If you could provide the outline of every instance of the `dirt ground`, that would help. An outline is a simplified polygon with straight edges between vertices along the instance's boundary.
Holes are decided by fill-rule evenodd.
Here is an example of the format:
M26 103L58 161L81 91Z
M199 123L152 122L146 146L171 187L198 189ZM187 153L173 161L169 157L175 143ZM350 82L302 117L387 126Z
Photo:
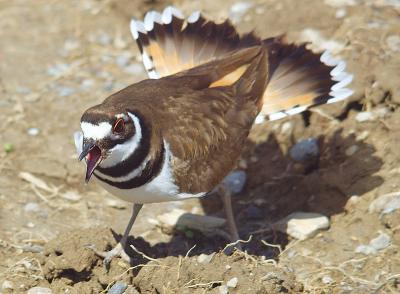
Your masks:
M142 18L147 10L164 8L171 1L114 0L0 1L0 293L23 293L35 286L48 287L55 293L106 293L117 281L130 285L125 293L227 293L305 293L400 293L400 210L395 208L387 213L372 211L370 205L375 198L400 194L400 2L395 0L257 0L245 2L213 0L193 1L180 0L171 2L187 14L199 8L212 19L233 18L242 33L253 29L264 37L286 33L291 41L312 41L314 50L329 49L347 61L348 69L355 77L352 87L354 94L348 101L319 108L284 120L258 125L253 129L239 164L248 177L244 191L234 197L234 208L241 238L252 240L242 245L244 250L227 255L222 252L228 241L221 236L206 236L197 231L167 230L157 221L157 216L177 208L190 212L224 217L219 196L184 202L146 205L135 225L130 242L144 255L131 251L135 263L129 265L119 259L113 260L107 272L101 261L86 245L94 245L99 249L110 249L121 236L130 214L129 205L113 198L93 183L84 186L83 167L77 160L71 134L79 128L79 120L83 111L117 90L146 77L136 47L129 33L130 17ZM295 211L317 212L329 216L331 228L301 242L275 230L270 225ZM299 139L318 138L320 150L319 163L310 167L294 164L287 152ZM361 251L361 247L382 234L389 243L372 252ZM211 260L201 261L200 255L214 253Z

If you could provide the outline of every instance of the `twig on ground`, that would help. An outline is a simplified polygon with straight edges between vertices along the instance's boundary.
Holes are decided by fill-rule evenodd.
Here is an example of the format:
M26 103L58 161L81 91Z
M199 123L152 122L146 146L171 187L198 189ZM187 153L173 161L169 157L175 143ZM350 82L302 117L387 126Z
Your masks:
M235 246L240 243L249 243L252 239L252 235L250 235L248 240L238 240L234 242L227 244L222 251L224 251L228 248L234 246Z
M133 250L144 258L150 261L153 261L157 263L159 263L161 262L156 259L152 258L148 256L144 253L138 250L134 245L130 245L130 246Z
M191 252L196 246L196 244L188 250L184 258L186 259L190 256L189 255Z

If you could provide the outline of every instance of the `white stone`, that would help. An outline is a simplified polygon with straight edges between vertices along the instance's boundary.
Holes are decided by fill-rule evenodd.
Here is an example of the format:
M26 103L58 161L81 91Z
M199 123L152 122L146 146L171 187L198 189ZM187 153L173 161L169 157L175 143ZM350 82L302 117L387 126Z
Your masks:
M274 227L278 230L286 233L296 239L303 240L310 238L317 234L319 230L329 228L330 224L329 219L325 216L321 214L317 213L305 212L294 212L283 219L274 224Z
M236 287L238 283L238 279L239 278L235 277L231 279L227 282L227 287L232 288L236 288Z
M197 262L202 264L206 264L210 263L215 254L215 252L213 253L208 255L206 254L200 254L197 258Z
M360 112L356 115L355 119L359 122L362 122L371 121L375 119L375 115L371 112L364 111L366 112Z
M390 193L383 195L372 201L370 205L369 206L369 212L373 212L385 214L390 213L398 209L400 209L400 192L393 192L395 193Z
M347 13L346 9L342 8L341 8L337 10L335 14L336 19L337 18L341 18L345 17Z
M38 128L29 128L27 132L30 136L37 136L39 133L40 132Z
M222 285L218 287L219 294L228 294L229 291L227 286L226 285Z
M27 292L27 294L51 294L53 293L51 289L43 287L34 287L30 289Z
M14 287L13 283L11 281L5 280L2 284L2 289L5 290L12 290Z
M325 284L331 284L335 281L329 276L325 276L323 277L322 278L322 282Z

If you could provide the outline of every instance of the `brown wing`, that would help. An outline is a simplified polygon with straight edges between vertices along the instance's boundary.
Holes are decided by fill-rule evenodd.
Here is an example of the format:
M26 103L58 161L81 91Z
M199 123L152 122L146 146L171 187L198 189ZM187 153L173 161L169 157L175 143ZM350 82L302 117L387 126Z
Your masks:
M224 59L211 62L202 66L159 80L169 85L184 85L184 88L175 87L174 94L163 99L156 111L156 115L162 117L163 124L160 128L163 137L169 145L174 157L173 163L176 168L175 178L183 188L182 192L192 193L207 192L217 185L232 168L239 155L255 118L261 107L260 103L267 81L267 69L266 54L262 47L245 49ZM235 74L241 68L245 68L242 74L230 84L226 82L226 76ZM222 86L214 86L220 80L224 81Z

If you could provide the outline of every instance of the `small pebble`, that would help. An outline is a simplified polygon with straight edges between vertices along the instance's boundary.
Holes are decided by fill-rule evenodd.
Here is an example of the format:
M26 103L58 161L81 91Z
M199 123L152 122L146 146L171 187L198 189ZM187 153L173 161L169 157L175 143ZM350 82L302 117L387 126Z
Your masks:
M400 209L400 192L398 193L391 193L383 195L372 201L370 205L369 206L369 212L375 212L384 214L388 214L399 209Z
M228 294L229 292L228 287L226 285L222 285L218 287L219 294Z
M246 182L247 176L245 172L240 170L235 170L237 171L233 171L226 176L223 180L221 184L222 185L231 192L231 193L236 194L240 193L243 189Z
M387 234L380 232L380 235L377 237L371 240L369 245L375 249L377 250L381 250L387 248L391 243L391 238Z
M353 145L349 147L345 150L346 157L347 156L349 157L353 155L358 151L359 147L356 145Z
M239 278L235 277L231 279L227 282L227 287L232 288L236 288L236 287L238 283L238 279Z
M30 228L34 228L35 226L35 224L31 222L28 222L26 225L26 227Z
M356 247L355 251L356 253L360 253L366 255L376 254L377 252L377 250L371 246L367 245L360 245Z
M85 90L87 90L91 89L94 85L94 83L95 85L94 80L90 79L84 79L81 84L81 88Z
M12 290L14 287L13 283L11 281L5 280L2 284L2 289L5 290Z
M291 158L295 161L302 163L313 160L317 159L319 155L319 148L317 139L313 138L307 138L309 139L304 139L299 141L290 149L289 154Z
M225 268L226 270L230 270L232 267L230 265L226 265Z
M21 248L24 252L41 253L45 250L44 249L42 246L38 245L25 245Z
M30 294L52 294L52 290L48 288L42 287L34 287L30 289L25 293Z
M346 10L343 8L341 8L337 10L335 14L335 17L338 18L342 18L346 16L347 14Z
M356 115L355 119L359 122L364 122L371 121L375 119L375 115L371 112L360 112Z
M108 294L120 294L124 293L128 286L125 283L118 281L109 289Z
M40 211L40 207L38 203L34 202L31 202L27 203L24 207L24 211L27 212L38 212Z
M37 136L39 133L39 129L37 128L29 128L27 132L30 136Z
M294 212L283 219L274 224L274 227L278 230L286 233L296 239L303 240L310 238L316 235L321 229L325 229L329 228L330 224L329 219L325 216L321 214L317 213L303 212Z
M206 264L210 263L215 254L216 253L213 253L208 255L206 254L200 254L197 258L197 262L202 264Z
M323 277L322 278L322 282L325 284L331 284L335 281L329 276L325 276Z

